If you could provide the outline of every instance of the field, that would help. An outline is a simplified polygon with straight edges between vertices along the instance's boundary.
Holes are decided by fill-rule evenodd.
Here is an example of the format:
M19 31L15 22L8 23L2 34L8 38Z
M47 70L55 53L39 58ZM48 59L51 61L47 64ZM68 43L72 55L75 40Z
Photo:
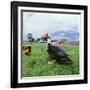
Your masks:
M68 75L79 74L79 46L77 45L60 45L59 47L63 48L70 56L71 60L72 63L60 63L52 64L48 64L48 62L50 59L48 54L46 50L46 43L32 43L32 47L31 54L30 56L25 56L23 53L22 60L22 76L27 77L42 76L49 76L64 75ZM24 42L23 44L27 44L27 45L31 43L27 42Z

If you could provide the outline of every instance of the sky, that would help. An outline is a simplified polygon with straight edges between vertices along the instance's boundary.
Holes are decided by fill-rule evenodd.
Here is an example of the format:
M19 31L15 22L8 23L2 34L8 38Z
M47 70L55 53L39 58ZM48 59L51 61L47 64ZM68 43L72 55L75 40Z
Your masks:
M32 33L32 34L35 39L39 38L46 32L48 32L51 38L54 39L58 40L61 39L67 39L71 41L79 41L80 24L80 15L74 14L61 14L49 13L33 12L23 12L23 39L26 40L27 40L27 35L28 33Z

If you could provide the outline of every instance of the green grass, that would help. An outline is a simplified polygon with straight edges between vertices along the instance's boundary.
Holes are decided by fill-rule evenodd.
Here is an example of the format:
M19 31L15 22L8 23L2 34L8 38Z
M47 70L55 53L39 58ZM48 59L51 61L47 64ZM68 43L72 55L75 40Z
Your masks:
M52 64L48 64L48 62L50 59L48 54L46 50L46 43L32 43L32 47L31 54L32 55L28 56L23 55L22 64L22 76L27 77L42 76L48 76L63 75L68 75L79 74L79 46L75 45L61 45L58 47L61 47L69 54L72 61L72 63L67 63L69 64L65 63L60 63ZM24 42L24 44L31 44L28 42Z

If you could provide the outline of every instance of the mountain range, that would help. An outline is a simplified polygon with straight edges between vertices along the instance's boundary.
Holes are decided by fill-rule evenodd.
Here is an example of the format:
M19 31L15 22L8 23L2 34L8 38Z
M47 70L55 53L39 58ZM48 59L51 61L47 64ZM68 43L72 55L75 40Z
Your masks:
M52 39L57 40L63 39L67 39L69 41L79 41L79 32L73 31L59 31L57 32L51 33L51 35Z

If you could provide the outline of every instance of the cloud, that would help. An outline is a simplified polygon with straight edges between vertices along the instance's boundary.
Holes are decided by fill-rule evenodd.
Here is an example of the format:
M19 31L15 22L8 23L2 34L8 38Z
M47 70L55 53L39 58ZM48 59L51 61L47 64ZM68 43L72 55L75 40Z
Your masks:
M58 36L58 32L62 32L63 31L67 32L68 31L72 31L79 32L80 30L80 15L63 14L59 14L43 13L27 12L24 12L23 15L23 38L26 39L27 39L26 35L29 33L32 33L34 38L38 38L39 37L45 32L49 32L51 36L52 35L54 34L52 33L57 33Z
M58 31L60 32L56 32L52 34L52 39L60 40L61 39L67 39L69 41L79 41L79 32L71 31L60 31L62 32Z

